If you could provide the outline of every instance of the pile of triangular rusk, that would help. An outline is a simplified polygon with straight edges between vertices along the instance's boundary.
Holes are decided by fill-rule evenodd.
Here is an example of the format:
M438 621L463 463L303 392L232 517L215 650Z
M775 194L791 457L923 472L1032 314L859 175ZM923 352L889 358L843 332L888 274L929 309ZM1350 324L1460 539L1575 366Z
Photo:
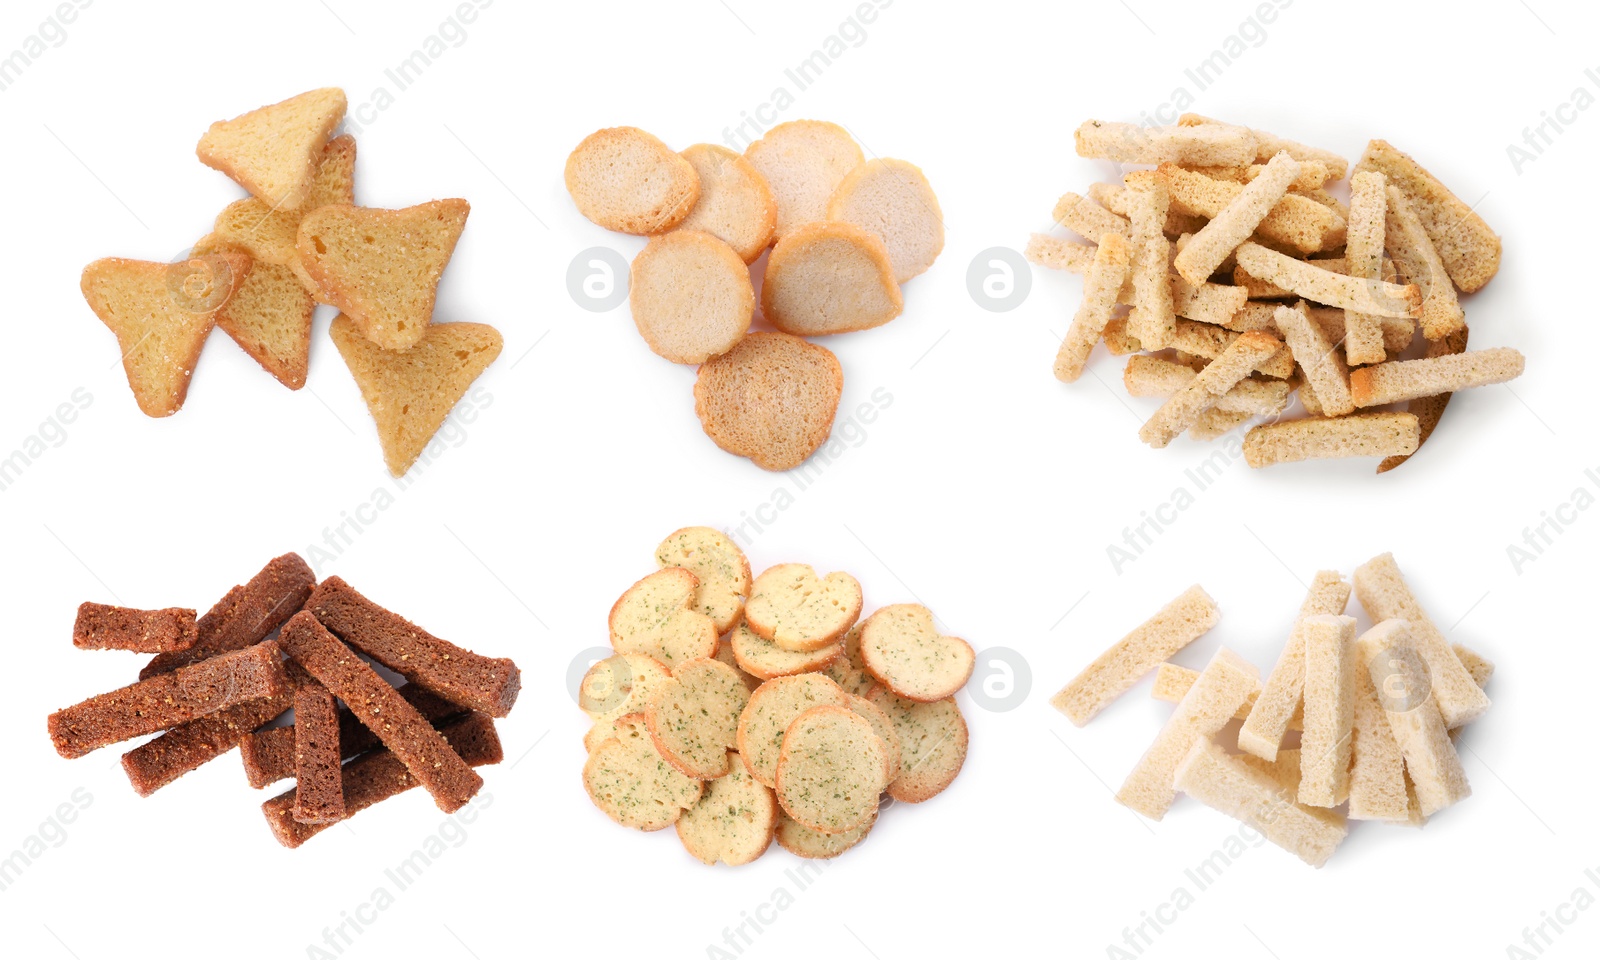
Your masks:
M1168 128L1088 120L1075 132L1078 155L1155 169L1133 169L1119 183L1094 183L1087 197L1067 192L1054 209L1056 223L1094 243L1085 245L1035 233L1026 252L1033 263L1084 274L1084 297L1054 362L1056 378L1070 383L1080 377L1097 342L1129 358L1123 379L1132 396L1168 398L1140 429L1140 439L1159 449L1186 431L1199 440L1215 440L1260 417L1242 440L1242 453L1252 467L1319 458L1381 456L1380 474L1404 462L1432 432L1454 390L1505 382L1523 372L1523 355L1507 346L1466 352L1467 329L1458 295L1481 289L1499 269L1500 240L1477 213L1404 152L1373 139L1352 173L1348 204L1327 190L1350 169L1346 159L1325 150L1191 114ZM1420 357L1404 359L1419 325L1427 344ZM1309 417L1281 417L1296 391Z
M167 263L109 258L88 265L80 284L91 309L118 338L127 379L141 410L151 417L167 417L182 407L194 368L213 327L218 326L291 391L306 384L314 308L321 302L341 310L329 330L377 425L386 463L395 476L403 475L427 447L459 398L501 351L501 335L486 324L432 322L437 286L465 224L470 206L462 199L439 200L395 211L354 206L355 140L349 135L331 137L344 118L347 100L342 89L317 89L211 126L196 148L201 161L233 178L253 195L228 205L185 261Z
M501 762L503 754L493 719L507 716L520 691L520 671L510 659L484 657L432 635L360 594L337 576L318 583L305 560L292 553L276 558L247 583L233 588L198 620L193 609L140 610L86 602L80 606L72 640L79 649L120 650L156 654L140 671L138 682L57 711L47 721L57 753L69 759L136 738L156 735L122 756L122 765L138 795L146 796L238 746L250 785L258 789L294 777L295 787L261 804L270 828L283 846L297 847L329 826L419 785L425 788L442 811L454 812L476 795L484 782L472 767ZM368 662L406 678L397 689ZM272 725L292 709L292 724Z
M1118 802L1151 819L1161 820L1180 791L1246 824L1311 865L1321 867L1345 838L1349 820L1378 820L1419 826L1429 817L1471 794L1454 742L1458 730L1491 706L1484 690L1494 665L1466 647L1449 643L1419 605L1390 553L1357 567L1350 583L1330 570L1317 573L1276 665L1263 683L1255 666L1224 647L1197 673L1164 661L1219 622L1219 609L1203 589L1195 585L1111 647L1051 699L1054 706L1081 727L1151 670L1157 671L1153 696L1177 703L1174 713L1115 795ZM1375 625L1357 637L1354 618L1344 615L1352 589ZM1240 719L1234 754L1224 749L1225 726ZM1300 731L1298 748L1285 745L1290 731Z

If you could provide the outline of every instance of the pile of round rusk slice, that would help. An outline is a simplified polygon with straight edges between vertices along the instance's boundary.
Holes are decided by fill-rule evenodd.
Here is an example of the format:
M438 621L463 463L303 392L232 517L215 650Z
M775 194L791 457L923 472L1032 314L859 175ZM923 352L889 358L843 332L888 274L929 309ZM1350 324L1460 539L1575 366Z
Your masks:
M902 313L901 285L929 268L943 248L944 230L937 198L921 169L902 160L866 157L847 129L831 123L802 119L777 125L739 154L725 146L701 143L678 153L646 131L626 126L599 130L582 141L566 161L565 183L580 213L601 227L651 238L631 264L629 296L634 323L651 350L674 363L700 365L695 391L696 411L706 432L721 448L773 471L799 466L829 438L842 389L842 371L833 353L802 338L877 328ZM758 305L754 273L760 285L759 312L776 331L750 333Z
M762 856L773 840L802 858L832 858L859 843L876 823L883 795L902 802L918 803L941 793L959 773L967 752L967 726L954 698L974 670L974 651L964 640L940 634L928 609L911 603L884 607L862 620L862 588L842 571L819 576L808 564L779 564L754 577L743 553L729 537L709 527L689 527L671 534L655 551L659 569L626 590L611 610L608 627L615 654L594 664L580 682L579 703L594 723L585 738L584 786L595 805L621 825L652 832L674 824L685 849L706 864L741 865Z
M1380 456L1380 474L1406 461L1433 432L1453 391L1509 381L1523 372L1524 357L1509 346L1469 351L1461 297L1483 288L1498 270L1502 242L1479 215L1411 157L1382 140L1372 140L1354 167L1336 153L1192 114L1165 128L1089 120L1075 131L1078 155L1118 163L1120 179L1059 198L1054 220L1090 244L1035 233L1026 254L1035 264L1084 274L1084 296L1055 358L1055 376L1066 383L1078 380L1100 341L1115 355L1129 355L1124 382L1131 395L1166 399L1138 432L1142 441L1161 449L1185 432L1199 441L1226 437L1232 453L1254 467L1321 458ZM1308 416L1283 416L1295 393Z
M251 194L228 205L185 258L173 264L108 257L90 264L82 273L81 289L92 311L117 336L130 388L144 414L167 417L183 406L196 364L214 326L220 328L282 385L296 391L307 383L315 309L319 303L339 308L328 335L352 374L375 423L387 467L400 477L425 453L457 402L502 350L502 336L485 323L433 323L438 285L471 209L464 199L443 199L395 210L355 206L356 141L350 134L335 136L348 105L342 89L325 87L211 125L196 147L201 162L228 175Z

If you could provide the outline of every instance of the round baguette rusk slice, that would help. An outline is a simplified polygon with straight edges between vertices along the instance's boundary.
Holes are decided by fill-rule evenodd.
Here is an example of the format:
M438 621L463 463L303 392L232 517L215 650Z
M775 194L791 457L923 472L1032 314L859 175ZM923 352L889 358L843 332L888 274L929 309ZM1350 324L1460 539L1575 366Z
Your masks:
M685 661L714 656L719 637L712 618L692 608L698 582L694 574L686 569L674 567L660 570L638 581L615 602L608 619L611 642L616 652L649 655L671 670Z
M701 188L699 199L679 228L704 231L724 241L748 264L757 259L774 238L777 207L766 179L746 158L724 146L712 144L698 144L685 149L681 154L697 172Z
M691 855L709 865L720 861L731 866L743 865L760 857L770 845L781 813L772 791L752 777L736 755L730 759L728 775L709 782L701 799L681 816L676 824L677 835Z
M866 698L881 707L893 721L901 740L902 770L900 776L888 786L887 791L894 800L912 803L922 802L942 792L955 778L964 763L968 745L967 725L953 697L930 704L901 699L881 686Z
M710 527L699 526L679 529L663 540L656 549L655 558L660 568L679 567L692 571L699 580L694 602L695 608L713 619L719 634L728 632L738 621L752 581L752 573L746 556L729 537Z
M849 831L836 834L826 834L801 825L780 809L775 838L780 846L797 856L809 859L829 859L836 857L855 846L870 832L878 817L877 811L861 825Z
M863 153L847 130L833 123L811 120L796 120L777 125L746 148L745 156L767 181L776 204L776 233L780 238L801 226L825 218L829 200L844 177L864 160Z
M695 230L679 230L652 238L631 264L629 297L632 315L639 333L654 353L676 363L697 364L731 350L746 335L754 314L755 299L747 265L730 246L710 234Z
M612 722L625 715L641 712L649 705L656 690L671 678L670 672L652 657L635 654L618 654L596 662L590 667L580 682L578 699L580 708L595 721L585 736L585 747L591 750L610 735Z
M871 329L888 322L902 313L903 299L887 249L880 239L851 223L829 221L806 224L782 237L771 252L763 279L762 314L779 330L799 336L815 336Z
M913 164L898 159L872 159L858 166L842 181L829 202L828 219L851 223L878 237L886 248L897 282L903 283L927 270L942 251L945 240L941 209L931 186L922 171Z
M860 655L860 634L863 624L858 622L847 634L843 642L843 655L834 659L818 671L836 682L849 694L864 697L879 683L862 665Z
M965 640L939 634L929 609L918 604L896 604L879 609L862 625L860 651L864 668L893 693L904 698L921 702L932 702L950 697L964 686L974 669L975 653Z
M899 776L902 763L899 735L892 720L882 708L861 696L847 694L849 708L858 715L867 720L884 745L885 767L885 785L892 782Z
M740 717L737 730L737 749L746 767L757 780L768 786L775 786L776 768L786 729L796 717L814 707L824 705L847 707L847 696L830 680L814 673L771 679L753 692Z
M738 720L751 694L737 670L713 658L687 661L677 668L672 678L658 688L646 712L647 725L654 744L663 757L682 773L700 780L714 780L728 773L728 751L735 746Z
M884 747L869 721L846 707L820 706L807 711L795 719L787 729L776 770L776 794L783 809L795 822L825 834L849 832L869 820L878 809L880 795L886 786Z
M615 721L615 735L605 740L591 753L583 768L584 786L594 804L619 824L646 831L660 830L676 822L684 811L700 800L705 782L685 776L662 758L650 739L643 714L633 714Z
M751 630L746 622L740 622L730 636L733 655L740 667L748 673L763 680L822 671L843 655L843 646L838 644L807 652L796 652L785 650Z
M754 582L746 606L745 621L756 634L772 641L780 648L796 652L809 652L833 645L842 640L859 617L863 602L860 584L848 573L833 572L820 579L811 566L804 564L780 564L765 570Z
M608 229L641 236L671 230L686 218L700 196L700 182L693 166L653 135L634 127L618 127L599 130L585 138L570 155L565 166L565 184L580 212L591 221Z
M731 351L700 366L694 390L696 412L707 435L723 450L748 458L764 470L785 471L803 464L830 437L843 385L843 374L837 358L829 350L784 333L752 332Z

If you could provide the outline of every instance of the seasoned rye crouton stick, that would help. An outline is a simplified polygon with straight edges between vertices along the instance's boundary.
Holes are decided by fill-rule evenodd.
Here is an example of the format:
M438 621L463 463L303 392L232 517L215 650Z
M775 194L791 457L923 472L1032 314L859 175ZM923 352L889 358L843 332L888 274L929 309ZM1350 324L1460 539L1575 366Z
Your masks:
M1385 222L1388 205L1383 174L1373 171L1358 173L1352 180L1350 214L1346 244L1345 274L1369 281L1384 280L1384 253L1386 246ZM1347 309L1344 343L1348 362L1355 365L1378 363L1386 359L1381 317Z
M1194 424L1200 415L1212 407L1264 360L1277 352L1283 344L1270 334L1258 331L1240 335L1209 365L1181 390L1175 394L1141 427L1140 438L1153 447L1165 447L1180 433Z
M1243 448L1247 463L1256 468L1311 459L1400 455L1414 452L1418 443L1419 429L1417 418L1410 413L1368 413L1336 418L1317 417L1256 426L1246 435Z
M1526 364L1523 355L1513 348L1502 347L1405 361L1392 361L1357 370L1351 374L1351 390L1357 406L1368 407L1450 393L1462 389L1503 383L1520 376Z
M107 745L155 733L248 701L282 694L289 685L278 644L268 641L96 696L48 716L48 730L59 755L72 760Z
M292 618L280 633L284 649L313 677L347 705L357 718L381 737L382 742L428 790L441 810L450 814L466 804L480 789L483 781L450 747L443 737L401 695L306 610Z
M1135 124L1089 120L1078 127L1075 133L1076 150L1080 157L1104 159L1120 163L1157 164L1168 162L1210 166L1234 166L1249 163L1256 158L1257 146L1255 136L1245 128L1216 124L1200 127L1175 126L1144 128Z
M1158 349L1170 343L1175 335L1175 320L1172 285L1169 281L1171 246L1163 232L1170 200L1164 184L1152 171L1136 171L1125 178L1128 209L1132 223L1131 244L1131 277L1137 309L1129 318L1131 332L1149 349ZM1207 275L1193 282L1196 287L1207 282Z
M1334 345L1329 343L1319 326L1310 318L1307 306L1303 302L1294 307L1278 307L1274 314L1275 323L1287 342L1306 379L1306 385L1315 395L1317 405L1326 416L1340 417L1353 412L1355 405L1351 398L1348 369Z
M1322 269L1309 262L1295 260L1252 242L1246 242L1239 247L1236 254L1239 264L1252 274L1308 300L1330 306L1359 310L1380 315L1415 319L1421 315L1422 300L1419 288L1414 285L1401 285L1346 276Z
M1456 294L1456 289L1422 223L1404 194L1395 187L1389 186L1386 191L1387 200L1385 234L1385 247L1406 280L1418 286L1423 296L1421 324L1425 336L1429 341L1438 340L1464 326L1464 314Z
M1218 621L1220 613L1214 601L1198 584L1191 587L1105 651L1051 699L1052 705L1081 727L1163 661L1212 628Z
M1426 442L1440 421L1452 394L1447 392L1415 399L1408 404L1408 411L1419 418L1419 447ZM1465 353L1468 344L1469 330L1464 325L1461 329L1439 340L1428 343L1425 356L1429 359ZM1393 469L1411 458L1409 454L1385 458L1376 470L1380 474Z
M303 606L317 582L309 566L298 554L289 553L273 559L244 585L234 587L197 622L197 642L182 650L158 654L138 674L142 680L227 652L255 645L263 640Z
M1055 378L1064 382L1073 382L1080 376L1095 344L1099 341L1116 305L1118 293L1129 274L1129 251L1127 242L1120 234L1108 233L1101 237L1094 263L1086 275L1083 301L1063 340L1055 362Z
M1173 262L1179 274L1194 285L1205 282L1237 247L1254 233L1261 222L1286 194L1289 185L1299 173L1299 164L1286 154L1279 154L1268 165L1265 173L1241 189L1227 206L1220 211L1192 239Z

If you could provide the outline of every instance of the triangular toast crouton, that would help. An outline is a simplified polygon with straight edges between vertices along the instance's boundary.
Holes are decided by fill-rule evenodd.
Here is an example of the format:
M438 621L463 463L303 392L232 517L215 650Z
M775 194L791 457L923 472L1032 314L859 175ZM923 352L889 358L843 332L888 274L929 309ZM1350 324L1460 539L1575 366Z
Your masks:
M216 324L269 373L291 390L300 389L306 382L315 301L289 267L256 260L235 294L217 313ZM244 250L210 235L198 242L192 253L197 256L219 253L246 254Z
M233 119L213 123L196 148L200 161L226 174L273 208L298 208L306 202L317 163L330 136L343 119L348 104L344 92L337 88L324 88L304 93L273 105L262 107Z
M117 336L128 381L141 410L151 417L167 417L183 406L192 373L219 312L225 308L252 269L252 259L239 253L216 253L172 264L114 258L103 259L86 266L81 279L81 290L93 312Z
M273 207L254 196L231 203L217 218L214 227L218 239L244 248L257 262L288 267L300 278L309 293L318 297L322 296L320 289L301 266L296 246L298 227L304 215L313 209L330 204L350 204L354 202L354 170L356 158L356 143L353 137L344 135L329 141L323 149L305 204L298 208Z
M354 321L343 314L334 320L329 333L354 377L374 419L387 466L394 477L404 476L473 382L501 352L502 338L494 328L483 324L455 323L429 325L422 340L406 351L385 350L364 337Z
M419 342L426 333L434 310L437 286L464 227L471 206L463 199L446 199L399 210L384 210L341 205L326 206L310 212L300 224L297 246L302 264L332 303L345 313L364 336L385 349L403 350Z

